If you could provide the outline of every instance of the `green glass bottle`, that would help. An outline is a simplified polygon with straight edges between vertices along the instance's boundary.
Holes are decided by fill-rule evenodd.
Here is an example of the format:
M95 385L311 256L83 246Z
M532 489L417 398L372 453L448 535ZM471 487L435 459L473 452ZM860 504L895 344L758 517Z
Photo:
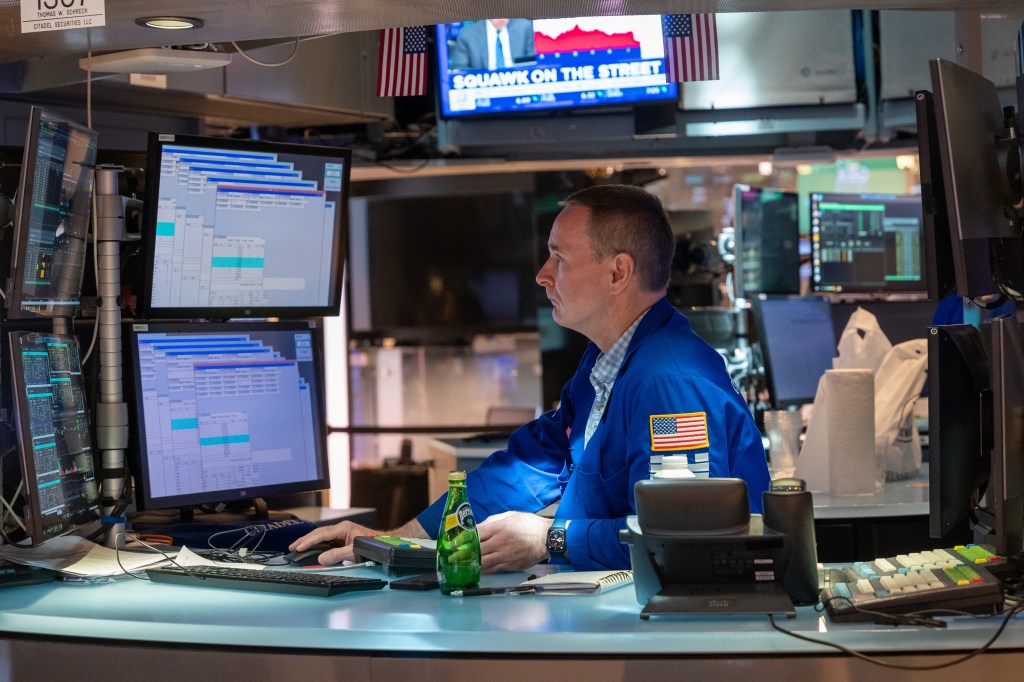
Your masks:
M468 499L466 487L466 474L462 471L454 471L449 473L449 493L437 539L437 576L441 592L446 595L456 590L472 589L479 586L481 567L481 552L479 535Z

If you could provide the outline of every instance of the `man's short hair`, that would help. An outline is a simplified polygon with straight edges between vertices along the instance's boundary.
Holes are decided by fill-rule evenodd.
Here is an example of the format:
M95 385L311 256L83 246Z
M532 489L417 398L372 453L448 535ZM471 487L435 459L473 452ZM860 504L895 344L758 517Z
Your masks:
M659 199L639 187L627 185L597 185L577 191L563 201L562 205L576 204L590 209L588 232L592 248L598 260L603 261L619 253L626 253L633 258L640 286L645 292L666 291L670 280L675 241L670 224Z

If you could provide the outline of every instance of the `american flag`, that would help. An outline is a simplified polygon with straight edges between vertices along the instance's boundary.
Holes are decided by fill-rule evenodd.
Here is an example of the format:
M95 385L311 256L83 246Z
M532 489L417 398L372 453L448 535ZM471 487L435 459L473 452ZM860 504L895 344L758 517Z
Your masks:
M719 79L718 39L715 14L693 14L662 15L663 34L665 49L666 76L669 82L681 82Z
M652 444L651 449L655 451L662 451L691 449L709 446L705 412L690 413L669 415L651 415L650 424Z
M411 27L381 29L377 96L415 96L425 94L427 75L427 26L413 26Z

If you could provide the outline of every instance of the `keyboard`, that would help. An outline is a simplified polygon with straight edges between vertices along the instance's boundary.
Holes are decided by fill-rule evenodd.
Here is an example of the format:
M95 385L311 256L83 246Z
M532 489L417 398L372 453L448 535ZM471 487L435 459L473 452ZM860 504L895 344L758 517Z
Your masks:
M328 597L347 592L383 589L388 581L378 579L320 573L306 573L298 571L260 570L215 566L196 566L185 569L178 567L162 567L145 569L152 582L205 587L211 587Z
M968 545L945 549L939 549L853 563L832 574L832 582L821 590L820 598L833 621L875 620L879 617L865 611L887 614L904 614L939 609L993 614L1001 611L1004 603L1002 583L985 568L986 564L997 566L1005 560L982 545Z

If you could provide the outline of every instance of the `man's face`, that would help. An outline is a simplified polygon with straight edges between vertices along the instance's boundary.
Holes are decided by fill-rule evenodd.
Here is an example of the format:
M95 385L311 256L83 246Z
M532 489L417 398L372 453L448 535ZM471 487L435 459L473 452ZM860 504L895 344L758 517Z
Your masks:
M548 242L549 257L536 276L536 280L544 289L553 306L553 320L560 325L579 332L592 339L599 330L611 301L608 294L608 286L611 281L611 258L602 263L597 260L593 251L587 231L590 209L576 204L571 204L564 208L555 221Z
M503 29L507 26L509 22L509 18L496 18L490 20L495 29L499 31Z

